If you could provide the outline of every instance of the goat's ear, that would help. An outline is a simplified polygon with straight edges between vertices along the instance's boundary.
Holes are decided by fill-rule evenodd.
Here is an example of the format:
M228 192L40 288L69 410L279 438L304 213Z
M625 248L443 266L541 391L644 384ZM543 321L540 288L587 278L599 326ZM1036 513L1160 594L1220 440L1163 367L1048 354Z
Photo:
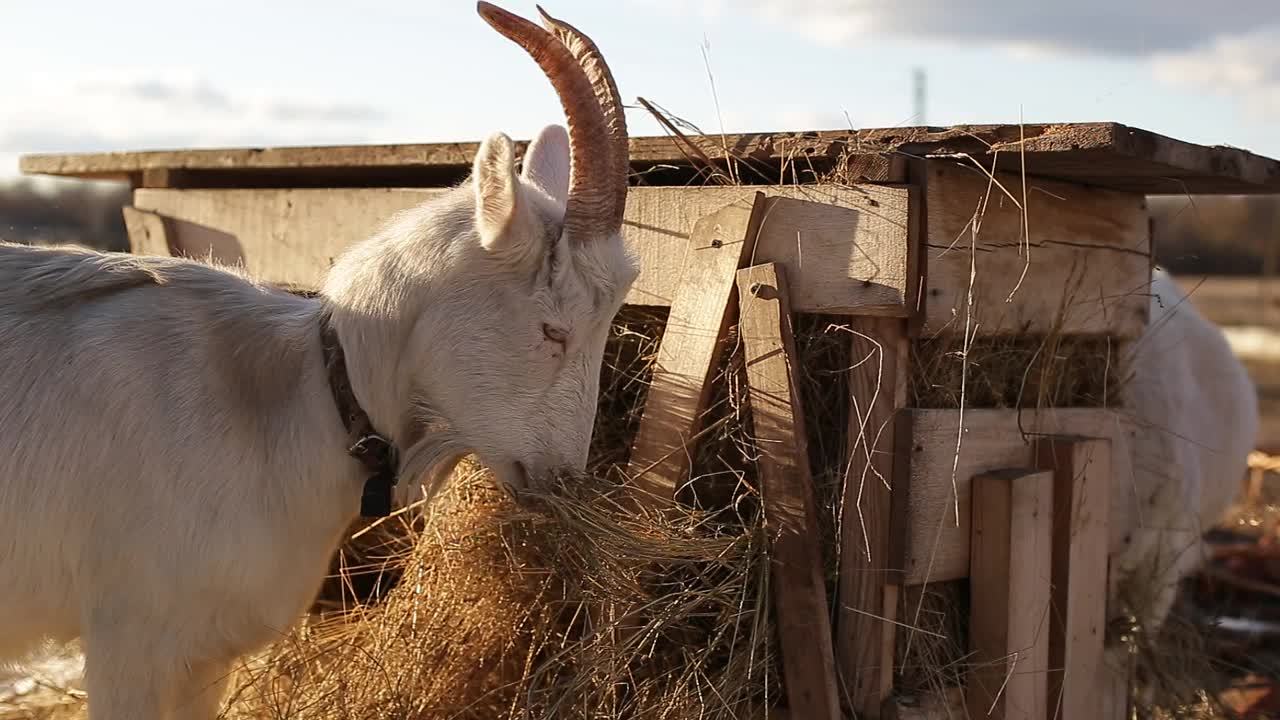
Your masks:
M514 161L514 146L507 134L495 133L483 142L474 162L473 179L476 202L476 227L484 247L494 249L502 244L508 234L517 211L517 178Z
M522 174L524 179L536 185L563 207L566 203L570 178L570 156L568 134L562 125L549 125L542 130L530 144L524 158Z

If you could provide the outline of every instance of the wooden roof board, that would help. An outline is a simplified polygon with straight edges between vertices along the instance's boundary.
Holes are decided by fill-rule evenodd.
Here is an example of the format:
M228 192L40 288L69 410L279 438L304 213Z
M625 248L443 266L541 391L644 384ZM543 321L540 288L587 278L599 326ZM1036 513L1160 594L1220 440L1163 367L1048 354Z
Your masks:
M749 165L776 169L786 159L832 162L847 154L900 153L917 157L945 157L1018 171L1024 164L1029 175L1147 194L1280 194L1280 161L1235 148L1198 145L1115 123L1054 124L892 128L849 131L778 132L699 137L692 139L708 157L723 158L726 153ZM131 179L149 170L180 171L192 186L329 186L399 184L446 184L468 171L479 143L458 143L169 150L91 154L38 154L22 156L19 166L24 173L90 178ZM659 165L689 166L689 149L675 137L633 137L630 157L637 170Z

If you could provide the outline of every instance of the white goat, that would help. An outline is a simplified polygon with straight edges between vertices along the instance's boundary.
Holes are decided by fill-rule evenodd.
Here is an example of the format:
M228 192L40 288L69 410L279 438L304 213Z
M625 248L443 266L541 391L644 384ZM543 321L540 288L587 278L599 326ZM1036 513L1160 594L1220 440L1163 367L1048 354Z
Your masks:
M1219 328L1202 316L1169 275L1159 269L1153 273L1150 324L1129 355L1130 379L1125 387L1124 400L1135 427L1130 439L1133 476L1114 478L1111 539L1112 589L1109 607L1113 617L1132 612L1147 633L1157 630L1166 618L1176 597L1178 581L1197 568L1205 556L1202 534L1225 514L1240 486L1259 427L1257 398L1253 384Z
M355 519L368 470L347 451L353 440L338 409L342 392L331 388L322 334L340 341L352 398L400 454L399 474L424 483L399 493L402 504L432 492L459 456L473 450L508 488L560 466L584 467L595 412L599 370L608 329L638 271L619 237L628 170L627 132L616 87L594 44L573 28L543 15L548 30L482 2L479 14L536 59L561 98L570 130L549 126L533 142L517 175L513 142L497 133L481 145L469 184L397 218L378 235L354 247L334 267L316 300L258 285L236 273L191 261L95 253L80 249L0 245L0 657L13 659L44 637L83 640L91 719L212 718L234 660L286 632L313 599L344 529Z

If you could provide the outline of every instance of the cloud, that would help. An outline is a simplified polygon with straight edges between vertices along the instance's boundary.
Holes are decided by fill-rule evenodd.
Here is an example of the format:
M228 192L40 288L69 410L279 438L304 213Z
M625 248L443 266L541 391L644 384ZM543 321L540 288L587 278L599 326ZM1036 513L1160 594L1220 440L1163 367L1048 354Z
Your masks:
M1280 118L1280 3L1275 0L1232 0L1214 3L1183 2L1164 0L1076 0L1044 3L1025 0L739 0L703 0L691 4L674 0L636 0L649 6L679 13L693 12L708 20L721 20L728 11L744 12L773 27L784 27L811 40L830 45L853 45L867 40L889 37L958 45L993 47L1023 55L1073 54L1132 60L1146 64L1162 83L1223 95L1239 103L1258 118Z
M391 128L387 114L375 107L279 93L275 90L218 88L201 77L177 72L131 72L116 70L59 75L35 70L28 77L0 79L0 95L6 98L0 109L0 175L16 172L8 158L23 152L93 152L114 150L316 143L358 143L386 136Z
M1188 52L1157 55L1153 60L1154 71L1159 78L1168 83L1192 87L1211 93L1234 97L1257 119L1280 118L1280 25L1240 35L1217 38L1213 42Z
M1280 4L1272 0L1237 0L1214 4L1152 0L1074 0L1070 2L1040 3L1023 0L884 0L741 0L731 9L746 10L767 21L796 29L819 41L845 43L871 36L890 35L959 42L1077 51L1123 56L1147 56L1161 52L1190 50L1215 37L1243 33L1269 23L1280 24ZM719 18L730 8L729 0L705 0L692 6L705 17ZM649 4L677 8L676 0L649 0Z

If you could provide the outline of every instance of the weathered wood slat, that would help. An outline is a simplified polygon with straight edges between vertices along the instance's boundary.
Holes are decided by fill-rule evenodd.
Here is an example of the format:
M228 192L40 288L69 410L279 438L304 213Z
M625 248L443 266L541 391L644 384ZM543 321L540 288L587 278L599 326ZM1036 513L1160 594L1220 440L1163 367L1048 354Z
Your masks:
M1009 173L992 177L975 167L933 162L927 171L927 246L928 288L925 294L924 334L959 334L976 325L978 334L1046 333L1052 331L1064 334L1093 333L1130 337L1138 335L1146 323L1151 247L1143 197L1030 178L1024 194L1021 177Z
M1028 174L1144 194L1229 193L1274 193L1280 191L1280 162L1236 148L1197 145L1115 123L1064 123L1023 125L968 125L940 128L917 127L850 130L763 133L692 138L708 156L721 157L727 145L735 156L756 165L774 168L787 159L819 164L858 154L902 154L913 157L968 155L988 165L995 160L1004 171L1017 171L1025 165ZM185 169L199 174L236 176L242 181L314 185L321 182L351 183L353 170L366 175L393 170L401 181L413 171L448 167L464 173L475 159L478 142L455 143L258 148L26 155L19 160L22 172L123 180L152 168ZM630 152L634 166L687 165L686 152L673 137L633 137ZM517 152L523 153L526 143L520 141Z
M1054 474L1047 471L1011 470L983 474L972 479L974 501L971 513L970 581L975 593L970 608L970 666L966 695L969 718L1044 720L1048 719L1049 621L1051 610L1052 521L1054 506Z
M847 321L852 334L850 385L851 416L848 437L851 446L844 487L837 621L838 660L848 700L859 717L877 718L892 688L893 640L895 636L896 602L886 601L886 586L901 584L901 567L890 555L893 481L895 477L895 409L905 401L906 321L900 319L853 317Z
M670 306L682 271L689 234L697 219L731 203L750 204L757 191L767 191L772 204L762 223L753 262L781 262L793 278L795 309L805 312L851 312L902 316L908 284L908 190L875 186L795 186L783 188L633 188L628 200L623 238L644 267L627 300L632 305ZM250 273L264 281L299 287L316 287L342 250L375 232L394 215L445 192L433 189L278 190L139 190L135 191L135 206L186 223L177 227L175 242L190 255L207 256L207 231L195 234L197 225L236 241L222 244L215 256L224 261L242 260Z
M686 256L656 359L642 417L631 451L628 472L636 486L653 499L673 501L678 484L689 467L693 450L690 440L698 429L711 389L711 375L717 364L728 324L732 322L732 303L737 271L751 255L767 205L763 195L757 195L752 205L731 204L696 221Z
M828 606L819 545L820 532L815 511L812 480L805 441L804 415L794 371L799 361L795 348L791 314L783 271L775 263L739 270L737 281L740 300L739 321L754 432L761 447L769 449L758 458L760 488L764 501L767 521L773 532L771 585L778 622L778 632L790 715L795 718L837 720L841 717Z
M167 256L171 255L169 222L163 217L157 214L126 206L121 209L130 243L130 250L134 255Z
M1108 438L1041 438L1036 445L1036 466L1054 473L1052 586L1053 612L1050 617L1049 666L1061 670L1050 675L1049 693L1052 716L1066 718L1102 716L1105 684L1104 644L1106 616L1113 447Z
M1047 434L1102 436L1113 442L1112 467L1116 479L1114 503L1124 503L1126 487L1131 494L1132 464L1127 452L1129 434L1134 429L1121 413L1104 409L1066 408L1045 411L967 410L964 414L964 431L961 437L958 410L911 410L913 429L909 494L906 510L906 582L911 585L961 579L968 576L971 502L971 478L982 473L1012 467L1034 467L1034 444L1038 437ZM1113 532L1109 543L1116 546L1117 538Z

